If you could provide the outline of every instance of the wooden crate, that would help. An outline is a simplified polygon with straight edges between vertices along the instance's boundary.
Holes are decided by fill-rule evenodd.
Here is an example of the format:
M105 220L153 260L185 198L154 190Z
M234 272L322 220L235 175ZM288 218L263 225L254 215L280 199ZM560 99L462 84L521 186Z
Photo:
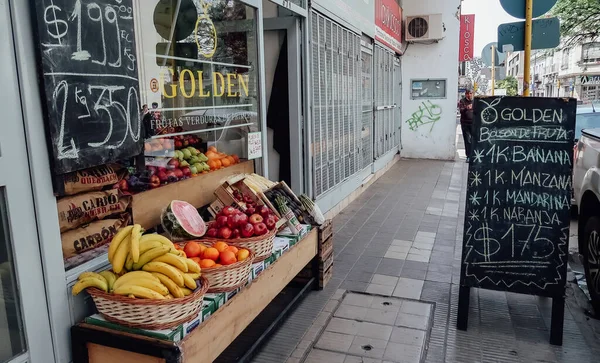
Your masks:
M318 232L319 230L319 236L318 234L319 240L319 245L323 244L326 241L331 237L333 236L333 227L332 220L328 219L330 220L326 220L324 224L320 226L319 227Z
M326 241L319 245L319 256L322 258L327 257L333 250L333 237L328 238Z
M320 275L319 282L319 288L321 289L325 288L331 279L333 275L333 265L331 265L329 269Z

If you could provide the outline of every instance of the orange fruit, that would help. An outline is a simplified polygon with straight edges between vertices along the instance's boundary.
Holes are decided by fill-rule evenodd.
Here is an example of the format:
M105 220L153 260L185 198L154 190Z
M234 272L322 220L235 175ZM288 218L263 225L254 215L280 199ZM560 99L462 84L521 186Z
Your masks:
M208 151L211 151L216 153L217 151L216 147L213 145L212 147L211 145L208 149Z
M233 154L232 156L236 163L239 163L240 161L239 157L237 156L239 155Z
M209 160L213 160L218 158L218 157L217 153L209 149L209 150L205 155Z
M206 249L205 249L202 255L202 258L205 259L209 259L214 261L215 263L219 258L219 251L215 248L211 247Z
M184 252L188 258L195 257L199 257L202 252L201 246L199 243L195 242L187 242L184 248Z
M225 157L221 159L220 158L221 164L222 162L223 167L227 167L231 165L231 164L230 160L226 157Z
M225 250L230 251L237 255L238 251L239 251L237 247L234 246L230 246Z
M212 159L207 162L208 166L209 164L210 170L214 170L218 169L218 166L215 159Z
M249 256L249 251L246 249L240 249L237 253L237 259L238 261L242 261L246 260Z
M231 166L232 165L236 164L236 161L233 156L227 156L227 158L230 162Z
M214 159L215 162L217 166L217 169L223 168L221 167L223 166L221 161L218 159Z
M201 258L197 257L194 257L190 258L190 259L195 262L199 265L201 264Z
M230 246L226 243L221 241L214 243L213 247L218 250L219 254L220 253L228 249L229 247Z
M226 265L230 265L238 261L235 254L231 251L224 251L220 253L220 257L219 259L221 264Z
M215 268L221 267L224 265L218 264L216 264L212 267Z
M204 259L200 261L200 267L204 269L205 268L210 268L215 266L217 264L211 259Z

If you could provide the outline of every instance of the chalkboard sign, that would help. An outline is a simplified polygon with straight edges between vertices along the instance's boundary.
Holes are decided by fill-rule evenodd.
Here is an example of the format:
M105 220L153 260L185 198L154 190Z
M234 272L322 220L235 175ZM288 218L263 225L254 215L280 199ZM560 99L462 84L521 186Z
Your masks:
M480 287L546 296L553 296L564 293L569 233L576 99L566 99L508 97L486 97L474 99L473 149L469 168L463 244L462 286Z
M497 97L475 98L474 105L473 144L468 173L464 231L457 322L458 329L467 330L470 288L474 287L552 297L552 313L550 339L551 344L562 345L564 317L564 296L566 280L569 234L576 100L563 98Z
M53 172L57 175L130 157L141 153L143 146L137 62L132 0L30 0L35 13L42 98L45 103L47 142L52 156Z

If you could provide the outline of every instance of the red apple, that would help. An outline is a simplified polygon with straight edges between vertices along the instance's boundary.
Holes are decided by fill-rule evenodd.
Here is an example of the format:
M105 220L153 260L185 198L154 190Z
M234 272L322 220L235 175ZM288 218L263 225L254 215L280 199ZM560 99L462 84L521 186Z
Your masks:
M169 169L173 169L178 168L180 164L178 159L174 158L172 158L168 163L168 167Z
M216 222L218 227L224 227L228 225L228 217L224 216L220 216L217 218L217 222Z
M153 166L146 166L146 168L150 173L150 175L154 175L156 174L158 170L157 171L157 167Z
M236 209L230 206L227 206L222 209L221 214L228 217L234 214L236 214Z
M238 215L238 226L241 227L246 226L244 225L248 224L249 217L245 214L241 213L239 214Z
M262 216L258 214L254 214L249 217L249 222L254 225L259 224L257 223L262 223L264 220Z
M233 230L234 229L239 226L239 216L238 214L234 214L227 217L228 218L227 222L227 226Z
M168 178L166 172L162 171L159 171L157 175L160 181L162 182L166 182Z
M218 234L218 230L215 228L209 228L206 234L209 237L213 238L217 238Z
M183 178L185 174L184 173L181 168L180 170L177 168L172 171L175 175L177 179L179 179Z
M266 224L261 222L254 225L254 233L256 236L260 236L264 235L268 233L268 229L266 225L264 225Z
M160 186L161 185L161 181L159 177L156 175L152 175L150 178L151 189L152 188L156 188Z
M252 224L248 223L242 227L241 230L242 237L247 238L252 237L254 234L254 227Z
M192 175L191 171L189 167L184 167L180 170L182 171L184 176L188 176L188 177Z
M246 213L249 217L250 216L256 213L256 209L253 207L249 207L246 209Z
M259 210L260 215L265 219L268 218L271 213L271 210L266 206L261 206Z
M229 228L227 227L223 227L219 229L218 234L219 237L224 239L228 239L231 238L232 232L233 231Z
M176 149L181 149L183 147L183 143L179 140L176 140L174 144Z
M232 238L238 239L236 238L241 238L241 232L239 228L234 228L232 234Z
M274 216L272 215L265 220L265 223L267 227L269 230L273 230L276 226L276 222Z

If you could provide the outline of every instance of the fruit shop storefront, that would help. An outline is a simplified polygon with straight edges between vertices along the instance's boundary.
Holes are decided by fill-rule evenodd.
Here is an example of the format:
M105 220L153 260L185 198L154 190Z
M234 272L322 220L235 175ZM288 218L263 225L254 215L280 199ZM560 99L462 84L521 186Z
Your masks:
M266 94L273 85L265 83L265 51L273 51L264 41L268 32L286 32L288 41L290 83L290 124L300 126L304 105L302 61L306 1L263 0L0 0L0 59L2 78L0 102L5 118L0 139L0 219L0 362L104 362L115 358L124 362L171 361L157 352L177 352L194 362L213 361L238 336L280 291L302 271L319 272L317 228L325 222L317 206L294 185L267 180L269 166ZM302 169L301 136L288 157Z

